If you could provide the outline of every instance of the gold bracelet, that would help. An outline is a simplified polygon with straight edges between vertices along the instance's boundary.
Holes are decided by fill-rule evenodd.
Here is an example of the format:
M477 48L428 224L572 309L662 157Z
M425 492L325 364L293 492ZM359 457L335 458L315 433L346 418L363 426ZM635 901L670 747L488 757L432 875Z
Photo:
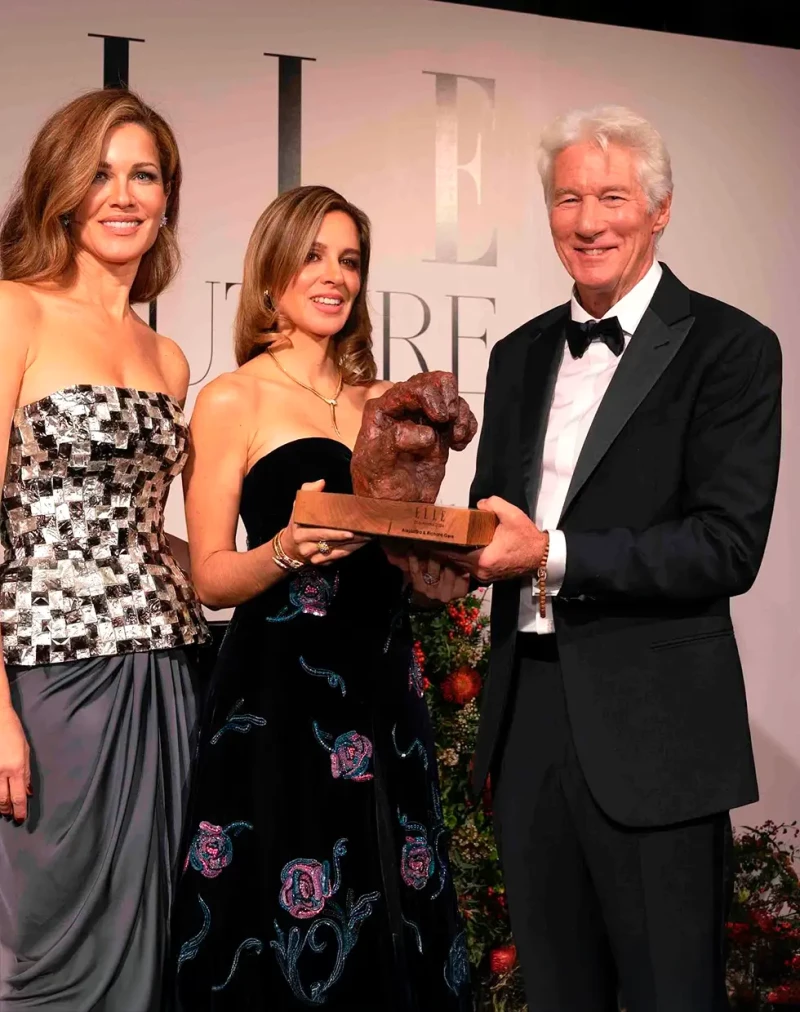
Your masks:
M303 568L305 563L288 555L283 548L281 541L281 535L287 528L283 528L276 533L272 540L273 560L279 567L286 571L295 571Z
M539 598L539 613L540 617L545 618L547 613L546 606L546 591L547 569L547 562L549 553L550 541L549 533L544 531L546 540L544 549L537 571L538 588Z

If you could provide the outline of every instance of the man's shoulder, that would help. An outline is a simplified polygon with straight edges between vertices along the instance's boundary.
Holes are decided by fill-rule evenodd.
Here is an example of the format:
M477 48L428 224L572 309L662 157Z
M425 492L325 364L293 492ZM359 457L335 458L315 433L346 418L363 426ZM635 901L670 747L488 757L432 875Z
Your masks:
M690 289L689 294L691 313L696 319L716 323L724 323L734 329L752 331L768 329L763 323L743 310L721 300Z
M720 361L739 360L745 368L754 367L757 361L773 362L779 368L782 357L779 339L772 329L742 309L710 296L689 290L690 312L695 320L690 337L703 343L712 357L719 357Z
M566 302L543 313L527 321L496 343L493 348L493 352L502 355L515 348L521 343L525 343L561 320L567 318L569 314L570 303Z
M738 335L745 335L756 339L760 338L768 343L777 342L775 334L763 323L743 310L721 300L689 288L673 275L664 264L665 276L662 283L668 286L666 291L670 300L666 305L671 306L676 293L682 292L681 299L688 299L688 304L684 302L690 316L696 321L692 331L705 334L707 338L713 335L719 339L734 338ZM654 303L659 295L658 291Z

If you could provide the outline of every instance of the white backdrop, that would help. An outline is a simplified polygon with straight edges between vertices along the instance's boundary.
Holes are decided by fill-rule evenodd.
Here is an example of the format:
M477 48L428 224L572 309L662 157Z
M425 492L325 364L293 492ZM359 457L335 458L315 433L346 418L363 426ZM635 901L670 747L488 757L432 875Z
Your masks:
M755 588L733 609L747 681L763 802L736 814L739 822L800 817L800 684L794 670L800 646L795 593L800 556L792 520L800 503L795 415L800 362L794 343L798 249L800 134L796 105L800 76L799 52L601 26L420 0L250 0L114 3L105 0L4 0L0 32L0 199L6 199L35 131L49 112L81 91L102 85L104 41L90 33L145 40L129 43L130 85L167 116L178 133L185 169L181 229L185 269L158 305L158 329L180 341L192 365L191 407L199 385L233 366L230 331L245 244L258 214L277 193L279 102L295 110L279 83L279 54L302 58L300 181L330 184L366 210L374 224L374 263L370 286L377 358L385 373L398 380L421 368L408 336L429 368L452 368L455 330L460 383L480 419L488 347L523 321L568 297L569 283L551 247L535 163L536 138L542 125L567 108L612 102L630 105L657 124L672 151L676 188L672 220L660 255L689 286L737 305L777 330L785 355L784 458L776 513L765 563ZM442 501L464 503L474 461L474 447L451 460ZM183 531L182 506L177 491L168 508L169 529Z

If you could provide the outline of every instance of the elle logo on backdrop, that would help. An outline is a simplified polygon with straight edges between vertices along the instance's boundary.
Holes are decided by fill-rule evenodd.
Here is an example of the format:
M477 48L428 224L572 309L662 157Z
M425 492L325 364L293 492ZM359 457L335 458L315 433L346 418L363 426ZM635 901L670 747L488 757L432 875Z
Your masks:
M475 192L475 207L481 207L484 160L484 138L491 134L495 105L495 83L492 79L432 71L422 71L434 78L436 109L435 144L435 256L424 262L489 267L497 266L497 233L494 225L490 229L481 253L468 259L460 259L459 251L464 225L460 211L462 184L471 184ZM315 62L317 58L276 53L263 53L265 57L278 61L278 186L280 193L301 183L302 149L302 86L304 63ZM390 379L393 342L402 341L412 350L421 371L430 368L417 343L430 328L432 320L431 306L420 294L405 291L379 290L375 294L381 296L382 326L383 376ZM448 294L451 370L459 378L462 341L478 341L488 350L488 333L466 333L461 311L468 302L489 303L494 314L496 301L492 296ZM103 87L129 87L130 44L143 44L145 39L89 33L90 37L103 39ZM481 103L480 118L483 122L475 128L474 154L468 162L459 162L459 84L468 81ZM190 383L193 387L206 379L213 367L215 315L221 298L226 302L231 291L239 287L241 282L206 281L210 292L210 344L207 365L202 375ZM408 300L414 300L421 311L421 321L415 333L395 334L397 309L409 310ZM154 329L157 324L157 306L154 301L149 308L149 322ZM483 223L469 221L470 231L476 233ZM482 394L481 389L463 393Z

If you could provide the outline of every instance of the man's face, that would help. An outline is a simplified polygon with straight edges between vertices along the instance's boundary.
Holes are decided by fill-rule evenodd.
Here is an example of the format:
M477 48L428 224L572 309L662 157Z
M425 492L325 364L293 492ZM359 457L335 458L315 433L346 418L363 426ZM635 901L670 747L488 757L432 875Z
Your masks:
M653 261L657 236L669 221L670 197L660 207L650 211L647 197L638 179L636 151L612 143L605 152L593 143L583 142L566 148L557 155L553 167L553 203L550 212L550 226L556 250L567 271L575 281L579 295L595 303L599 300L609 308L631 289L646 273Z

